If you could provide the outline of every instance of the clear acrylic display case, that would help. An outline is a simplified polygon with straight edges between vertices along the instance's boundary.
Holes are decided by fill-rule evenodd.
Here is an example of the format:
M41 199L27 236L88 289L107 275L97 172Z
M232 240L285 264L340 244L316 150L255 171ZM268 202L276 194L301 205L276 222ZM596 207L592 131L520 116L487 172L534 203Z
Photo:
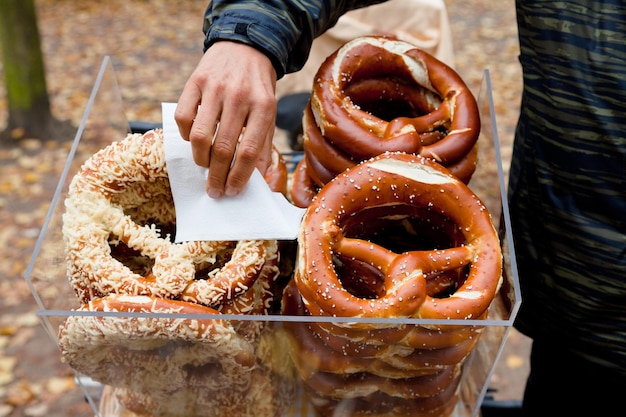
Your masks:
M305 384L297 374L294 363L309 370L317 365L315 355L289 356L295 342L301 341L299 332L311 326L329 326L353 323L383 327L396 326L437 329L444 332L456 329L482 329L477 343L462 363L453 409L448 416L477 416L493 370L521 302L505 194L505 185L490 85L489 72L485 70L482 84L477 98L482 122L478 168L469 186L487 205L500 235L504 260L503 283L486 319L475 320L366 319L288 315L193 315L162 313L78 312L79 301L68 282L61 226L62 216L69 183L81 164L94 153L114 141L124 138L129 131L129 123L124 114L124 107L110 59L105 57L74 141L27 271L26 277L38 305L38 314L52 341L59 343L59 328L71 320L109 321L123 324L133 320L164 328L175 326L181 323L221 324L238 328L254 327L257 334L252 340L255 364L246 375L243 382L215 374L229 368L220 364L205 364L190 372L184 362L176 369L158 372L153 369L135 370L129 361L94 364L107 369L107 389L90 375L77 372L77 377L95 414L104 417L142 415L159 415L157 409L169 410L170 415L192 415L194 407L188 403L196 401L206 410L226 392L235 392L223 401L236 404L240 411L226 415L262 415L303 417L316 415ZM156 392L167 398L163 401L155 395L141 400L145 414L124 413L112 396L111 382L119 381L126 391ZM209 344L174 341L154 347L150 353L161 363L174 363L180 349L204 348L209 352L214 348ZM93 348L109 354L124 349L133 355L132 336L127 336L128 346L124 346L124 335L116 341L96 341ZM201 372L220 382L220 386L199 382ZM341 407L343 417L352 415L348 402ZM366 384L368 390L378 383L385 386L385 381L379 378ZM116 355L92 355L105 360ZM323 381L323 386L329 388L333 381ZM417 409L405 415L421 415ZM150 404L162 402L151 410Z

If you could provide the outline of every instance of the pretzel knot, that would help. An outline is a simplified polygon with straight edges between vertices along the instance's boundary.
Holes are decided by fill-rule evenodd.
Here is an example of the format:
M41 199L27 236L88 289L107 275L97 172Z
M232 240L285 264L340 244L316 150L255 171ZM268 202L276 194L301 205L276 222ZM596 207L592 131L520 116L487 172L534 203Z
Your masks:
M426 158L403 153L386 153L351 168L334 179L322 189L306 211L299 239L299 255L295 279L308 310L314 315L327 315L343 317L404 317L428 319L479 319L486 311L500 285L502 264L499 240L487 209L468 187L437 164ZM383 246L384 241L397 246L390 249ZM393 240L398 236L404 236L402 243Z

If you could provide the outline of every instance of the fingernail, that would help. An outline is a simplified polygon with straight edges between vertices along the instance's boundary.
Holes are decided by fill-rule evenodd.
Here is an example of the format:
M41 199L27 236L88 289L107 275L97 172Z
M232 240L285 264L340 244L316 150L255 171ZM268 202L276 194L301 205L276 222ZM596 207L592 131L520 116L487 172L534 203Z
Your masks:
M225 193L228 196L233 197L231 196L236 196L238 193L239 192L235 189L231 187L227 187Z
M210 189L209 188L208 193L209 197L216 199L221 197L222 196L222 192L220 190Z

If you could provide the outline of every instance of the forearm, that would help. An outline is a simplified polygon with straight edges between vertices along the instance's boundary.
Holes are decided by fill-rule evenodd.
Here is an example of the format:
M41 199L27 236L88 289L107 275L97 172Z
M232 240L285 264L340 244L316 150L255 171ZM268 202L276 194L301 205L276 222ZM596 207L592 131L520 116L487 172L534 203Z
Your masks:
M279 79L283 74L298 71L305 64L313 40L335 24L341 15L350 10L381 2L385 0L367 0L363 1L347 0L327 0L316 2L305 2L301 0L285 0L277 1L245 0L236 2L220 0L212 0L206 10L203 30L206 34L205 43L205 50L217 40L229 40L248 44L263 52L272 61Z

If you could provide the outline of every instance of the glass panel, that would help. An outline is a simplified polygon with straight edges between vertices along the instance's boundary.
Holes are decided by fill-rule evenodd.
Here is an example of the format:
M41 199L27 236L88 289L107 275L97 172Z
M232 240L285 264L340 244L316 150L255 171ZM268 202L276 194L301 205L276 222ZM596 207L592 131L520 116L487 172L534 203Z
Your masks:
M469 186L486 204L500 233L504 257L503 284L486 317L466 320L376 319L345 317L303 317L296 306L286 314L262 315L219 314L211 310L176 312L139 306L130 312L104 311L77 311L81 304L68 282L61 226L69 182L85 160L98 150L126 136L129 129L114 71L108 56L103 63L26 275L40 309L38 313L54 342L59 343L65 358L74 369L95 412L108 417L121 416L124 409L160 415L206 413L207 409L224 409L224 415L313 416L314 410L341 409L346 416L359 410L374 410L391 415L394 408L409 416L450 407L454 416L476 416L496 361L502 350L520 302L520 298L505 197L505 187L488 70L485 74L478 97L482 126L479 142L480 162ZM296 257L293 242L281 242L285 254ZM285 158L297 160L302 154L287 154Z

